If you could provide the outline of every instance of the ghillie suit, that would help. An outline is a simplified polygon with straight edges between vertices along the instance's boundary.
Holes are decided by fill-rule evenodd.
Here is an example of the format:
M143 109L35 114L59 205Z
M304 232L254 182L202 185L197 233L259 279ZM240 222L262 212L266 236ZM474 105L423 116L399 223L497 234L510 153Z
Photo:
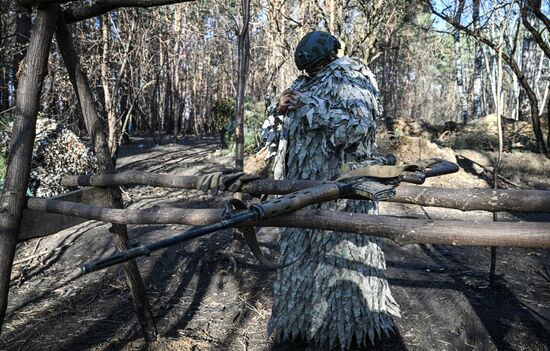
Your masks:
M36 133L31 164L31 172L29 186L29 191L32 195L42 197L51 197L70 191L61 185L61 177L65 175L80 174L89 174L97 171L96 158L92 153L72 131L64 128L62 124L58 123L53 120L45 118L37 119ZM9 132L0 130L0 153L5 154L8 152L11 136Z
M391 295L385 272L385 258L381 247L382 239L351 233L286 228L281 231L279 264L285 264L302 257L298 262L278 271L275 282L272 314L268 327L268 331L283 340L300 338L321 349L349 349L355 337L357 346L364 347L368 338L374 343L376 338L393 330L392 316L399 316L399 307ZM294 82L291 89L301 92L300 100L305 105L295 111L289 111L283 118L282 125L271 124L271 133L267 133L267 139L272 145L277 145L274 174L277 179L335 180L339 175L341 166L345 163L371 159L375 148L376 121L380 114L378 101L379 95L375 80L369 69L358 61L345 57L334 61L324 68L312 79L302 76ZM371 201L341 200L319 205L316 208L362 213L377 213L377 204ZM275 121L283 116L276 116L277 106L271 106L268 121Z

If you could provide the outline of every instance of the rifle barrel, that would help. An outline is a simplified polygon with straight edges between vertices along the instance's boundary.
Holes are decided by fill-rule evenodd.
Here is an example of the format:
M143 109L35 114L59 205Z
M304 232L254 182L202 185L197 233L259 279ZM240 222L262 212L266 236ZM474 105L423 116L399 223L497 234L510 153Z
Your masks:
M108 267L125 262L134 258L146 255L153 251L168 247L178 243L185 242L216 231L236 226L237 224L256 219L258 215L255 211L248 210L235 215L229 219L225 219L217 223L209 225L194 228L170 238L147 244L134 247L128 250L118 252L108 257L90 262L81 266L81 275L87 274Z

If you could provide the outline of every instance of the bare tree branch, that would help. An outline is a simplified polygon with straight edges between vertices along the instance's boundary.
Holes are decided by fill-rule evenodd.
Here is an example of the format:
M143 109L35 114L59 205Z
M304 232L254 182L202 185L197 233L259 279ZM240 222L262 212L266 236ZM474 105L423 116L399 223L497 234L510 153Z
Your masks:
M193 0L97 0L91 6L81 7L64 11L64 15L66 23L71 23L101 15L113 10L124 7L133 7L146 8L167 5L185 2L195 1ZM45 0L49 2L53 0Z
M22 6L26 7L44 5L57 3L58 4L69 3L67 2L78 1L76 0L16 0L17 3Z
M533 0L526 0L526 2L525 6L529 8L530 12L531 10L535 16L544 23L545 26L547 31L550 31L550 20L545 14L544 15L540 9L540 1L538 8L537 6L533 6Z
M522 87L526 92L530 102L531 108L531 118L536 139L538 151L548 156L548 150L544 141L540 124L539 115L539 106L538 99L535 93L524 74L513 57L499 49L499 45L489 39L479 30L469 28L459 23L454 19L436 10L430 0L425 0L423 1L434 15L442 19L457 29L467 34L491 48L492 50L501 55L503 61L507 63L510 68L517 78Z
M521 9L521 16L523 24L526 28L533 36L535 40L539 46L543 51L548 58L550 58L550 47L544 40L541 35L539 31L538 32L529 21L528 18L528 11L534 12L534 7L530 6L526 4Z

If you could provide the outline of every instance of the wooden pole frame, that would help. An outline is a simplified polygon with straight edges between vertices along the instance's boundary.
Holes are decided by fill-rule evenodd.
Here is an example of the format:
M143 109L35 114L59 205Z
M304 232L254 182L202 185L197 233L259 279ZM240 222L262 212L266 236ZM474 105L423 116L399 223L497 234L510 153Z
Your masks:
M520 212L543 212L550 213L550 191L545 190L487 189L452 189L416 186L401 185L396 188L396 193L394 197L385 201L414 204L431 207L441 207L459 209L463 211L482 210L493 212L503 211ZM180 176L132 171L105 175L94 175L66 176L62 178L62 184L66 186L94 186L103 187L107 186L140 185L188 189L196 189L200 176ZM327 183L322 181L298 180L280 180L262 179L249 182L243 185L240 191L255 194L275 194L280 195Z
M432 244L542 248L550 248L550 226L543 222L489 222L428 220L321 210L306 210L302 209L289 214L273 217L258 223L248 223L244 225L263 227L293 227L348 232L388 238L400 245L419 244L417 243ZM223 209L202 209L156 208L137 210L104 208L96 206L64 201L36 198L29 198L27 207L31 209L114 223L137 224L185 224L199 226L220 222Z

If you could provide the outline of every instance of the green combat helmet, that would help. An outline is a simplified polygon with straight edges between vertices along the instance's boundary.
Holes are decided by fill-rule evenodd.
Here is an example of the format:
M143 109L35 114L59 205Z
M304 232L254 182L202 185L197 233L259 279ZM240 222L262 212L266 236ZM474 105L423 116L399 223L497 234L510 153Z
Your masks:
M295 55L295 63L300 71L313 66L321 60L340 48L340 43L336 38L327 32L319 31L314 31L307 34L301 39L296 48Z

